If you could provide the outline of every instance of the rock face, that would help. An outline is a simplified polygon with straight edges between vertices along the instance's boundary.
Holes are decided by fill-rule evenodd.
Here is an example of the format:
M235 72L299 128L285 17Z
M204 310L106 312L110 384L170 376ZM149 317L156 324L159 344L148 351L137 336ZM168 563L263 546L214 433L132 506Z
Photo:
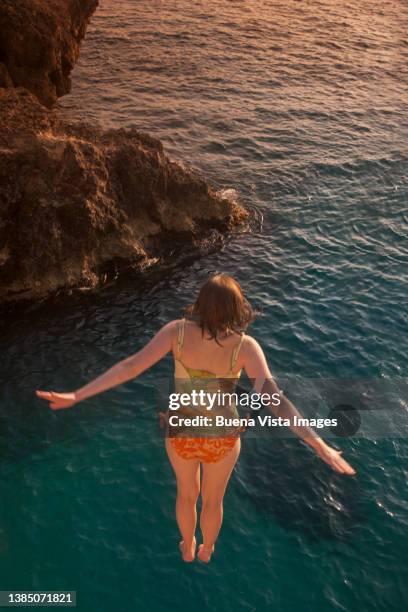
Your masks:
M225 231L245 223L248 215L239 204L216 193L199 175L166 157L161 142L135 130L104 131L99 128L65 122L58 112L46 109L25 88L0 89L0 302L42 296L61 287L85 286L90 287L97 285L107 266L123 261L142 267L166 251L171 243L200 245L211 230Z
M78 57L80 43L85 34L86 27L91 16L98 4L98 0L1 0L0 7L0 87L16 87L23 86L33 93L44 105L50 106L61 96L69 92L71 85L69 75Z
M60 112L50 109L57 98L70 90L70 72L79 54L79 46L90 17L99 0L0 0L0 303L41 297L60 288L75 287L93 287L99 284L110 270L118 270L125 264L141 268L167 253L169 248L204 245L212 231L223 232L246 223L248 215L238 203L214 191L198 174L167 157L160 142L135 130L104 131L99 128L66 122Z

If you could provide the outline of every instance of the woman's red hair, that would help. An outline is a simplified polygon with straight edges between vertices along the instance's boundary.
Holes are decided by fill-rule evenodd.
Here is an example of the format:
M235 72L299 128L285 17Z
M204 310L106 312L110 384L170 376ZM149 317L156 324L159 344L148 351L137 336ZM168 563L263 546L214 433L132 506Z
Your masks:
M201 328L203 333L206 331L210 334L210 339L215 339L218 343L218 338L219 334L231 331L241 334L248 326L254 318L254 313L249 303L245 298L238 282L229 275L217 274L207 280L202 286L195 303L185 309L186 316L196 321Z

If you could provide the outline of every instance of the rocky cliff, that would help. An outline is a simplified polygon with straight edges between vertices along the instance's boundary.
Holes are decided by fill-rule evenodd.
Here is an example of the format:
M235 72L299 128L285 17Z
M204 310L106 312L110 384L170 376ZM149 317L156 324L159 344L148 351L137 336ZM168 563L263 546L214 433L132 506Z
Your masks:
M59 113L45 108L26 89L0 89L0 301L41 296L61 287L82 286L96 286L108 265L130 262L143 267L178 244L182 248L192 245L199 246L207 238L209 230L226 231L245 222L247 215L241 206L217 193L197 173L167 158L159 141L134 129L106 131L86 125L71 124L63 120Z
M69 75L78 57L80 44L90 17L98 4L98 0L1 0L0 7L0 87L23 86L33 93L43 104L50 106L61 96L69 92L71 84Z
M221 233L245 224L248 215L238 203L217 193L196 172L170 160L164 152L160 141L134 130L104 131L100 128L66 121L60 111L50 108L57 97L70 90L69 73L78 55L80 41L97 0L1 0L0 9L0 303L41 297L59 288L97 286L106 275L107 270L118 270L127 265L143 267L177 248L181 250L206 243L211 232Z

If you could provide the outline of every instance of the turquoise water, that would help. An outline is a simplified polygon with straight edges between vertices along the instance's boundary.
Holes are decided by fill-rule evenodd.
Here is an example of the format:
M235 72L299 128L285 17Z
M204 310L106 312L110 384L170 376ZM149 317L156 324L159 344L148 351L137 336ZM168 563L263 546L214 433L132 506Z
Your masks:
M76 590L79 611L183 610L357 612L403 610L407 604L406 538L407 522L406 439L346 439L339 444L359 474L351 480L334 474L297 440L243 439L243 450L226 495L224 526L210 566L182 564L177 549L178 535L174 518L175 487L155 414L155 382L173 371L170 357L138 379L65 412L52 413L32 394L36 387L70 391L137 349L166 321L179 315L180 308L192 300L201 281L216 270L236 275L254 306L262 311L251 332L262 343L274 374L319 378L362 378L388 381L407 376L407 225L408 221L407 6L404 2L265 2L212 0L193 2L102 1L90 27L74 77L73 93L60 102L74 118L92 118L109 127L136 125L162 138L170 154L199 166L217 186L237 188L253 212L252 232L230 236L222 250L174 260L143 278L128 276L96 293L56 298L6 317L1 337L2 362L0 495L0 589ZM407 397L400 397L400 408L407 410Z

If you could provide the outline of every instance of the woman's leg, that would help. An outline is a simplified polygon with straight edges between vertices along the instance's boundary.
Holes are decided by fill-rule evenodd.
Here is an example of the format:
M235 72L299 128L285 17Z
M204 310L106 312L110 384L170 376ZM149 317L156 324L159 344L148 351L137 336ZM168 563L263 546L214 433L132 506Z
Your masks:
M200 517L200 525L203 536L203 543L200 547L199 552L199 559L205 562L209 562L217 538L222 524L223 516L223 499L227 484L240 452L241 442L238 438L236 443L226 456L216 463L203 463L202 502L202 509Z
M195 459L184 459L178 455L171 443L169 438L166 438L166 448L169 459L175 473L177 482L176 517L179 529L183 539L180 545L184 561L193 561L195 554L195 533L197 518L196 504L200 490L200 462Z

